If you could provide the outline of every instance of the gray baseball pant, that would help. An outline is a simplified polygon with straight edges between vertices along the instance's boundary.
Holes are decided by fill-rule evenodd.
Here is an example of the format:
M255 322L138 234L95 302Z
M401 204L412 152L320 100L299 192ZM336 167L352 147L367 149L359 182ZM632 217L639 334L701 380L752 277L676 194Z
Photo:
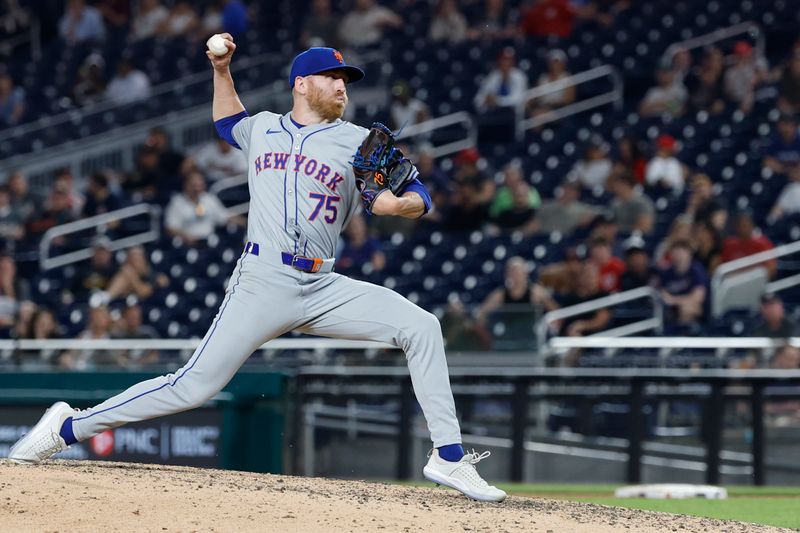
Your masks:
M385 342L401 348L405 352L415 394L424 414L435 447L462 442L450 384L441 330L437 318L387 288L351 279L336 273L317 274L305 273L279 263L272 254L263 249L260 257L245 252L234 270L218 313L198 348L184 366L176 372L142 382L92 408L77 413L73 420L73 432L80 442L107 429L200 407L225 386L248 357L265 342L293 330L320 336Z

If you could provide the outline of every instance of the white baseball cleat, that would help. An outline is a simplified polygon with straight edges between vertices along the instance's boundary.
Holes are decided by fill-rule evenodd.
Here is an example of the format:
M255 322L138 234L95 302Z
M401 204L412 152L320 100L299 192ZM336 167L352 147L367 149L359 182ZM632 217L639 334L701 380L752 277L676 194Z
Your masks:
M464 455L459 462L451 462L440 458L438 451L435 447L429 457L429 461L423 470L424 477L433 482L455 489L468 497L479 501L502 502L507 496L505 492L490 485L479 475L474 465L491 455L489 451L479 454L473 451Z
M66 450L68 447L64 440L59 433L64 420L76 413L66 402L57 402L50 407L35 426L11 447L8 457L12 462L24 464L34 464L46 459L59 452Z

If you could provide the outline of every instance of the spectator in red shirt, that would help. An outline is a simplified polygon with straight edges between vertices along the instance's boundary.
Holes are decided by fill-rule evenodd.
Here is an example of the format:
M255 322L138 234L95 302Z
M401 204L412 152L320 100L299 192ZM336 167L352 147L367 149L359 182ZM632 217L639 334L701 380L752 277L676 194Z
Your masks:
M612 250L611 243L606 239L602 237L595 237L589 245L589 262L593 263L597 269L598 273L598 289L606 293L619 291L622 275L626 269L625 262L614 256Z
M723 263L731 261L768 250L775 248L773 243L756 228L750 214L745 212L741 212L736 216L733 226L734 234L726 238L723 243L722 258ZM776 269L776 260L771 260L763 263L763 265L767 270L770 278L774 277Z
M533 6L525 13L522 19L521 28L525 35L543 37L554 35L565 39L571 35L576 15L576 9L566 0L537 0Z

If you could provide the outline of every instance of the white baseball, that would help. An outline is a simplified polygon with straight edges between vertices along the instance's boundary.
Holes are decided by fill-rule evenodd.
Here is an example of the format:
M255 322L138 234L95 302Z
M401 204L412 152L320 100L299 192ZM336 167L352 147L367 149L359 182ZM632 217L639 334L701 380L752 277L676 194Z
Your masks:
M217 56L222 56L228 53L228 49L225 43L225 39L219 34L215 34L209 38L206 44L209 50L213 54Z

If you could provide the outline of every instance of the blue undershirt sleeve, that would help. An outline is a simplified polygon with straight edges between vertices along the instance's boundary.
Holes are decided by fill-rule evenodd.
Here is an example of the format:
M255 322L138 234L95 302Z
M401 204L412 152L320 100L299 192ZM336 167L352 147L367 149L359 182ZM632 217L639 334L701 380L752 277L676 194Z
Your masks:
M423 215L428 213L432 207L432 199L425 185L418 179L415 179L406 185L400 193L401 195L407 192L415 192L419 194L424 203L425 209Z
M243 119L249 116L246 110L241 112L221 119L214 122L215 127L219 136L226 141L233 147L241 150L242 149L233 137L232 130L237 123Z

